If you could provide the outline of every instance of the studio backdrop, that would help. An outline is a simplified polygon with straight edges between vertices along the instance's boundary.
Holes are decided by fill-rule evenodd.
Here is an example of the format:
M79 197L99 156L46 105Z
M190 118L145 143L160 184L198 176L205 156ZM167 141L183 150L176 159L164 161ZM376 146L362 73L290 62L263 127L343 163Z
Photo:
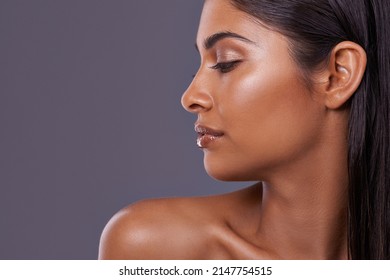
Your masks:
M199 56L194 47L198 22L203 4L201 0L71 0L62 1L41 0L0 0L0 247L0 259L97 259L100 234L110 217L121 208L138 200L159 197L210 195L230 191L248 184L218 182L208 177L203 166L203 153L196 148L193 126L196 118L181 107L180 100L199 64Z

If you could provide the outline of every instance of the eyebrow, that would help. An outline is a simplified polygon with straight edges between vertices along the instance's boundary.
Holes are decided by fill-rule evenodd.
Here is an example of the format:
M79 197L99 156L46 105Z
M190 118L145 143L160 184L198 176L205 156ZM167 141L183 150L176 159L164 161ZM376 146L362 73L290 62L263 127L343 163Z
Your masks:
M236 33L235 33L227 31L223 32L219 32L212 35L205 39L203 43L204 48L207 50L211 49L217 42L226 38L232 38L240 40L248 43L255 44L254 42ZM195 48L199 51L197 44L195 44Z

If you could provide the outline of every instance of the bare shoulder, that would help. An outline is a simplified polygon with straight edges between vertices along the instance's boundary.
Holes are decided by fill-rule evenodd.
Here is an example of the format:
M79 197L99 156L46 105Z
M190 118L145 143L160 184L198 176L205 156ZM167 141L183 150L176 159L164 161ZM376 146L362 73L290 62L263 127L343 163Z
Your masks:
M250 195L250 188L232 193L215 196L184 198L155 199L138 202L127 207L118 212L107 224L101 236L99 252L99 259L199 259L228 258L218 246L218 239L227 230L231 213L239 210L241 198Z
M201 207L208 204L203 199L191 198L175 198L173 199L155 199L138 202L127 207L118 212L108 223L103 231L100 243L99 256L100 259L200 259L206 252L202 252L202 248L207 248L208 237L208 225L214 225L212 215L207 215L207 207Z

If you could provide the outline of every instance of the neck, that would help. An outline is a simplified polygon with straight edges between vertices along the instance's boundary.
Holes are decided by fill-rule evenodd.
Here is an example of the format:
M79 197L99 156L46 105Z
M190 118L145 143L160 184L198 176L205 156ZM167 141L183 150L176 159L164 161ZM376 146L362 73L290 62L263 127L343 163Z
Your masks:
M327 136L332 140L325 141L319 146L309 152L305 158L284 168L263 182L262 206L260 221L257 232L264 244L269 244L269 248L278 258L287 259L347 259L347 191L348 181L347 158L347 144L344 137L334 138L335 134Z

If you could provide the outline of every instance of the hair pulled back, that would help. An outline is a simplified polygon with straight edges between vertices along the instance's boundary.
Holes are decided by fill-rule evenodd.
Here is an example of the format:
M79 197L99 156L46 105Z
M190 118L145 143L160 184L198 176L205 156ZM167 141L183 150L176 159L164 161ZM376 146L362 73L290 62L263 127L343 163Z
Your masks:
M349 257L353 259L390 259L390 97L389 93L390 79L390 20L390 1L384 0L230 0L235 7L289 38L291 54L310 84L310 73L327 61L329 55L334 47L342 41L352 41L363 47L367 54L367 68L361 84L347 104L350 108L348 140L348 169L349 175L348 198L348 235Z

